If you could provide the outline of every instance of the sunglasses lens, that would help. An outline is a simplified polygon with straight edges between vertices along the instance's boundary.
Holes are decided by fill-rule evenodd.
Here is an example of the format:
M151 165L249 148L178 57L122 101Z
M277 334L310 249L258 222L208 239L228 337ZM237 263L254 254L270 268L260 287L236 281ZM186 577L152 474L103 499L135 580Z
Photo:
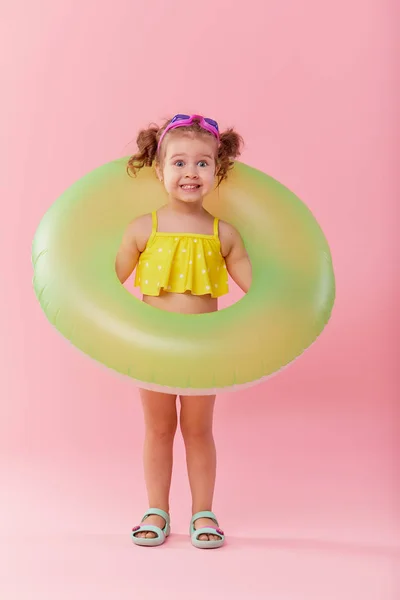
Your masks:
M175 123L176 121L185 120L189 119L190 117L189 115L179 114L177 114L172 118L171 123Z
M216 129L217 131L219 130L218 125L218 123L212 119L208 118L205 118L205 121L210 125Z

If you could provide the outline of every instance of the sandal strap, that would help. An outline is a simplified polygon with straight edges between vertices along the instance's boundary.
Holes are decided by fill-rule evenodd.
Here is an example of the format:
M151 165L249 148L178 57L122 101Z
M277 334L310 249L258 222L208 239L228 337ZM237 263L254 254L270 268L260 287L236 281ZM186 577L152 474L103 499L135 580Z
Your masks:
M216 517L214 513L210 511L200 511L192 516L191 522L191 526L194 526L194 522L198 519L201 518L207 518L212 519L216 524L219 528L219 524Z
M149 526L145 526L141 525L143 526L136 526L139 528L134 528L132 531L132 536L136 536L138 533L143 532L152 532L156 534L158 538L165 537L165 534L163 530L156 526L148 525ZM152 539L154 538L149 538Z
M170 522L170 515L161 509L155 508L149 508L144 515L142 519L142 526L145 527L144 523L143 522L148 516L155 515L162 517L165 521L165 525L163 529L164 529L168 526Z
M195 530L194 529L193 536L198 540L199 536L204 534L211 535L215 535L219 537L220 539L224 539L224 533L222 533L222 530L218 530L218 528L206 527Z

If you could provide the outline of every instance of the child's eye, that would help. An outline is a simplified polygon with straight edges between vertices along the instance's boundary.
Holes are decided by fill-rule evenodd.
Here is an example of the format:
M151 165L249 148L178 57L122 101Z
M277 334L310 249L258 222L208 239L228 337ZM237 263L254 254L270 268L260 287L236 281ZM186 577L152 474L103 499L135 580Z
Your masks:
M180 167L182 167L184 163L182 160L179 160L175 162L175 166Z
M205 167L209 165L208 164L206 161L199 161L199 163L198 163L201 167Z

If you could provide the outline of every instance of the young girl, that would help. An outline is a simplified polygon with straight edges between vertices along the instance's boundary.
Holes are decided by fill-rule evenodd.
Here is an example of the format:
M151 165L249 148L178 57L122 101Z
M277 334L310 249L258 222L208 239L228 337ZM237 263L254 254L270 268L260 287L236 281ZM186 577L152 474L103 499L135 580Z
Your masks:
M155 165L156 174L168 192L168 203L158 211L141 216L130 223L124 235L116 260L116 271L120 281L124 283L136 267L135 285L140 287L145 302L158 309L189 314L207 313L218 310L218 297L228 293L228 273L244 292L248 291L251 281L251 265L240 235L233 226L215 218L203 208L203 199L214 188L216 178L219 185L233 165L233 159L240 155L241 137L231 129L220 134L218 124L214 120L195 115L190 116L177 114L161 128L154 126L140 132L137 139L138 152L129 159L128 172L135 174L142 167ZM140 545L160 545L170 533L169 498L173 461L173 442L177 427L176 395L143 390L140 390L145 422L144 469L150 509L145 514L140 525L132 530L133 543ZM223 545L225 538L212 509L216 472L216 453L212 430L215 395L193 396L181 395L180 425L185 445L187 466L192 498L191 542L198 548L215 548Z

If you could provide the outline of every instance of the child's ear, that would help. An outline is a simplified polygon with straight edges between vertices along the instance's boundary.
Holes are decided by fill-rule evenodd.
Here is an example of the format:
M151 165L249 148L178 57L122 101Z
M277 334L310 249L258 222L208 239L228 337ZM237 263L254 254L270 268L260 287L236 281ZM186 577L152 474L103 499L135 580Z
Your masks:
M155 167L156 174L158 178L160 181L161 183L163 180L163 175L161 167L157 164Z

